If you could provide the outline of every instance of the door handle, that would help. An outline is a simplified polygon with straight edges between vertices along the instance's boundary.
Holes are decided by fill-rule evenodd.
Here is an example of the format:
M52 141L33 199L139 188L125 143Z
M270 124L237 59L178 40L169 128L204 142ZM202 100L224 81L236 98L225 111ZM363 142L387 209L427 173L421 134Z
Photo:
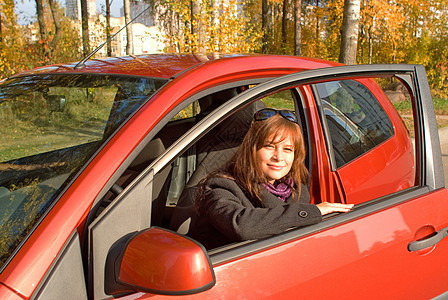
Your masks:
M424 249L433 246L439 242L448 235L448 227L435 232L432 234L421 239L412 242L408 244L408 250L411 251L416 251Z

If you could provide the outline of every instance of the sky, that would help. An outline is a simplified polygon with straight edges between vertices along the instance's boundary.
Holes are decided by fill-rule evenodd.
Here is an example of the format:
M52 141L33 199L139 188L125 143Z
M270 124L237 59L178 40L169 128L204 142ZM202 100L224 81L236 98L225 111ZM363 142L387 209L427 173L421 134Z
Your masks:
M36 20L36 5L34 0L16 0L16 13L18 17L18 21L20 25L26 24L32 21ZM112 0L111 7L111 15L114 17L118 17L120 14L120 10L123 5L123 0ZM97 11L101 11L102 7L104 9L105 4L105 0L97 0L96 3ZM56 0L59 2L65 7L65 0Z

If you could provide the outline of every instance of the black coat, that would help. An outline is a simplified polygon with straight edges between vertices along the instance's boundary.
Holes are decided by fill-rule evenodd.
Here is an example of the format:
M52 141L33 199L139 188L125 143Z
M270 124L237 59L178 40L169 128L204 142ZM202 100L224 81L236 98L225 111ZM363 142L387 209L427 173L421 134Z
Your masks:
M205 216L199 216L198 220L192 223L189 234L193 238L199 241L208 249L234 242L264 238L273 235L281 233L290 228L314 224L323 220L319 209L314 205L309 203L309 194L307 189L303 184L300 199L290 197L284 202L264 188L261 196L262 205L251 202L235 181L225 178L216 177L209 179L206 183L206 198L204 202L205 208Z

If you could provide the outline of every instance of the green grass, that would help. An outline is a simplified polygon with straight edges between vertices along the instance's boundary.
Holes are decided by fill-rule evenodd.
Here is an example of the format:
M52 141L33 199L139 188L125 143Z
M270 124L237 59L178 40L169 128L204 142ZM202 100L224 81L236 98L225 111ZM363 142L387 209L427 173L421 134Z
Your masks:
M433 98L433 102L435 114L438 115L448 115L448 99L440 98ZM412 112L412 106L410 101L401 101L403 102L398 102L394 104L395 107L400 114L401 115L407 114L411 114Z
M44 100L36 96L32 99L20 98L21 101L8 101L0 104L0 119L2 123L0 127L0 162L68 147L101 139L114 97L114 93L103 93L100 97L91 101L73 99L74 94L72 90L64 92L68 96L67 104L63 112L50 112L47 108Z
M410 132L412 137L414 135L414 126L412 114L412 106L410 101L404 101L393 104L399 113ZM436 116L448 116L448 99L436 97L433 100L434 109ZM438 128L440 128L448 126L448 118L437 117Z
M294 101L292 97L291 93L289 90L285 90L268 96L264 98L263 97L263 101L267 107L279 109L294 110Z

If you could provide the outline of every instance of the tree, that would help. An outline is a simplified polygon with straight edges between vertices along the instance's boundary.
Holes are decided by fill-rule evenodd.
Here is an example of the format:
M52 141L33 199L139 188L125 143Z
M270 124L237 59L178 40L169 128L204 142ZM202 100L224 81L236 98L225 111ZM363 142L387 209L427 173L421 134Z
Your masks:
M48 0L51 11L53 22L55 27L55 31L51 47L57 47L58 45L61 34L61 30L60 19L58 14L58 10L54 1L55 0Z
M246 12L240 9L246 5L252 5L254 1L239 0L153 0L152 4L156 13L156 19L159 25L164 28L167 47L170 51L185 52L249 52L260 49L261 35L261 28L246 20L252 20L254 14Z
M89 23L88 19L89 19L88 11L87 0L80 0L81 6L82 29L82 37L83 51L83 55L86 56L90 53L90 46L89 27Z
M44 58L45 62L49 60L49 55L48 53L49 47L48 43L46 25L44 19L44 15L43 0L36 0L36 9L40 35L40 42L42 45L42 51Z
M22 70L27 67L24 59L25 55L22 49L24 44L23 35L17 23L17 18L15 12L15 5L14 0L0 0L1 33L0 48L0 78L2 79L11 75L17 72L17 70Z
M106 28L107 52L107 56L110 57L112 56L111 36L111 29L110 16L111 18L110 12L111 14L110 7L111 2L108 0L105 1L106 11Z
M300 0L294 0L294 55L299 56L301 55L302 33L301 30L302 29L301 20L301 7L302 1Z
M282 13L281 39L281 43L282 53L286 54L287 37L287 33L288 25L287 27L288 21L288 7L289 1L287 0L283 0Z
M360 8L360 0L345 0L344 6L343 21L341 32L341 46L340 51L339 62L346 64L356 64L356 58L358 39L359 18Z
M128 55L132 55L134 50L133 47L133 37L132 26L130 23L130 25L126 27L127 40L126 49L126 54ZM130 0L124 0L124 11L125 23L128 24L129 24L131 20L130 11Z
M41 40L46 40L47 31L44 19L44 15L43 0L35 0L36 4L36 10L39 27L40 36Z
M262 30L263 34L262 43L262 53L264 53L264 54L268 53L268 37L269 27L268 23L269 17L269 11L268 0L262 0Z
M204 52L203 41L203 27L202 6L200 0L192 0L190 6L191 15L190 20L191 29L191 34L193 37L192 42L193 40L191 52Z

